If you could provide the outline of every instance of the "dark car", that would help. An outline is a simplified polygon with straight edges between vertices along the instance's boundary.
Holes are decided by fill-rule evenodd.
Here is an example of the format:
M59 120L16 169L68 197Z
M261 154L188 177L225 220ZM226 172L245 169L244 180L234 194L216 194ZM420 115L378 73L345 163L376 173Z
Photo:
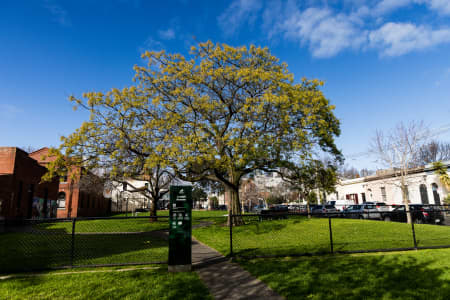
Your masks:
M444 216L442 212L439 207L432 206L428 205L418 204L409 204L412 220L414 223L421 224L425 223L428 224L442 224L444 221ZM404 205L400 205L390 212L383 213L383 219L386 221L407 222L406 210Z
M282 219L286 219L289 212L288 207L285 205L275 205L269 209L265 209L260 211L259 213L260 215L259 219L262 220Z

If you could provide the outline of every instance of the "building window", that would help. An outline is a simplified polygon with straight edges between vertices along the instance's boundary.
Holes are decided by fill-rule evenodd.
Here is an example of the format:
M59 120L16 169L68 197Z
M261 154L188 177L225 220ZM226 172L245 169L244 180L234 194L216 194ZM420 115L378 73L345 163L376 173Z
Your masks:
M381 187L380 190L381 188L381 192L382 200L383 202L387 202L387 196L385 187Z
M432 183L431 188L432 186L433 197L435 206L436 205L441 205L440 198L440 196L438 192L438 185L436 183Z
M428 196L427 192L427 188L425 184L421 184L419 188L420 192L421 200L422 204L429 204Z
M66 205L66 194L64 192L60 192L58 195L57 204L58 209L65 209Z

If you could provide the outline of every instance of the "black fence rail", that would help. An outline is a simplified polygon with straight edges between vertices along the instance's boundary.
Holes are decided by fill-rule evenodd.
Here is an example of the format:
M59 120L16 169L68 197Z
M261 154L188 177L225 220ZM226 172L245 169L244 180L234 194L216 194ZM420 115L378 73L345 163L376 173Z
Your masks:
M112 265L166 263L168 256L168 221L167 216L157 217L123 217L26 220L3 223L0 235L0 273L6 273L47 269L51 268Z
M413 222L410 224L406 223L406 211L400 205L382 210L337 211L327 210L311 212L304 211L292 213L284 211L264 212L256 214L230 215L235 223L244 225L230 227L230 255L244 258L311 255L316 254L369 252L436 248L450 248L450 211L447 207L441 206L415 207L411 206L410 210Z

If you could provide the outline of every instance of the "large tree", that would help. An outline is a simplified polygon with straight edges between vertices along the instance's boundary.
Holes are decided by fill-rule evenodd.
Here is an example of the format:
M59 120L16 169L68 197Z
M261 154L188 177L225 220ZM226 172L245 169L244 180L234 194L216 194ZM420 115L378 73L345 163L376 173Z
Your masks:
M229 200L232 214L240 214L239 188L243 176L256 170L275 170L284 161L291 161L293 154L306 160L311 154L311 149L317 147L334 155L340 154L334 143L334 138L340 133L339 122L333 113L334 108L324 96L320 89L321 81L303 79L295 84L293 74L289 73L286 63L282 63L266 48L254 47L235 47L207 42L191 48L190 57L162 52L147 52L142 56L148 59L148 66L136 67L138 87L163 109L164 115L158 125L166 129L168 134L164 140L171 145L166 148L168 157L176 158L173 167L181 178L191 181L207 179L223 183Z
M223 184L233 214L240 214L239 188L243 176L258 169L267 171L276 170L285 161L291 161L295 155L296 159L308 159L315 147L334 155L341 155L334 142L334 138L340 133L339 122L333 113L334 108L324 96L320 89L323 83L318 80L303 79L296 83L286 64L281 62L266 48L254 47L235 47L207 42L192 48L189 57L163 52L145 52L142 57L148 60L147 66L136 66L135 86L121 90L115 89L108 93L91 92L84 95L85 100L72 98L79 104L91 111L91 119L72 135L62 141L67 155L75 154L90 162L91 168L102 167L103 158L107 162L105 167L114 175L148 174L154 170L172 170L178 178L190 181L210 180ZM115 166L116 161L120 167Z

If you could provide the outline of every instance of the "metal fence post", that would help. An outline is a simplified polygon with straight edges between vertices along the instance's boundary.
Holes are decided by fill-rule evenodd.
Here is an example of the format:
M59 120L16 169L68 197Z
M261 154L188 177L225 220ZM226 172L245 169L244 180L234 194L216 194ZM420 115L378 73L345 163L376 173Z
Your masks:
M330 246L331 254L333 254L334 253L333 246L332 228L331 221L331 217L329 217L329 225L330 241Z
M412 235L413 235L414 248L417 250L417 244L415 232L415 229L413 220L411 220Z
M232 218L233 218L232 212L233 211L229 210L229 229L230 245L230 256L232 259L233 255L233 241L232 232L233 222Z
M76 218L73 218L72 221L72 226L71 243L71 251L70 264L72 268L74 264L75 242L75 232L76 222Z

